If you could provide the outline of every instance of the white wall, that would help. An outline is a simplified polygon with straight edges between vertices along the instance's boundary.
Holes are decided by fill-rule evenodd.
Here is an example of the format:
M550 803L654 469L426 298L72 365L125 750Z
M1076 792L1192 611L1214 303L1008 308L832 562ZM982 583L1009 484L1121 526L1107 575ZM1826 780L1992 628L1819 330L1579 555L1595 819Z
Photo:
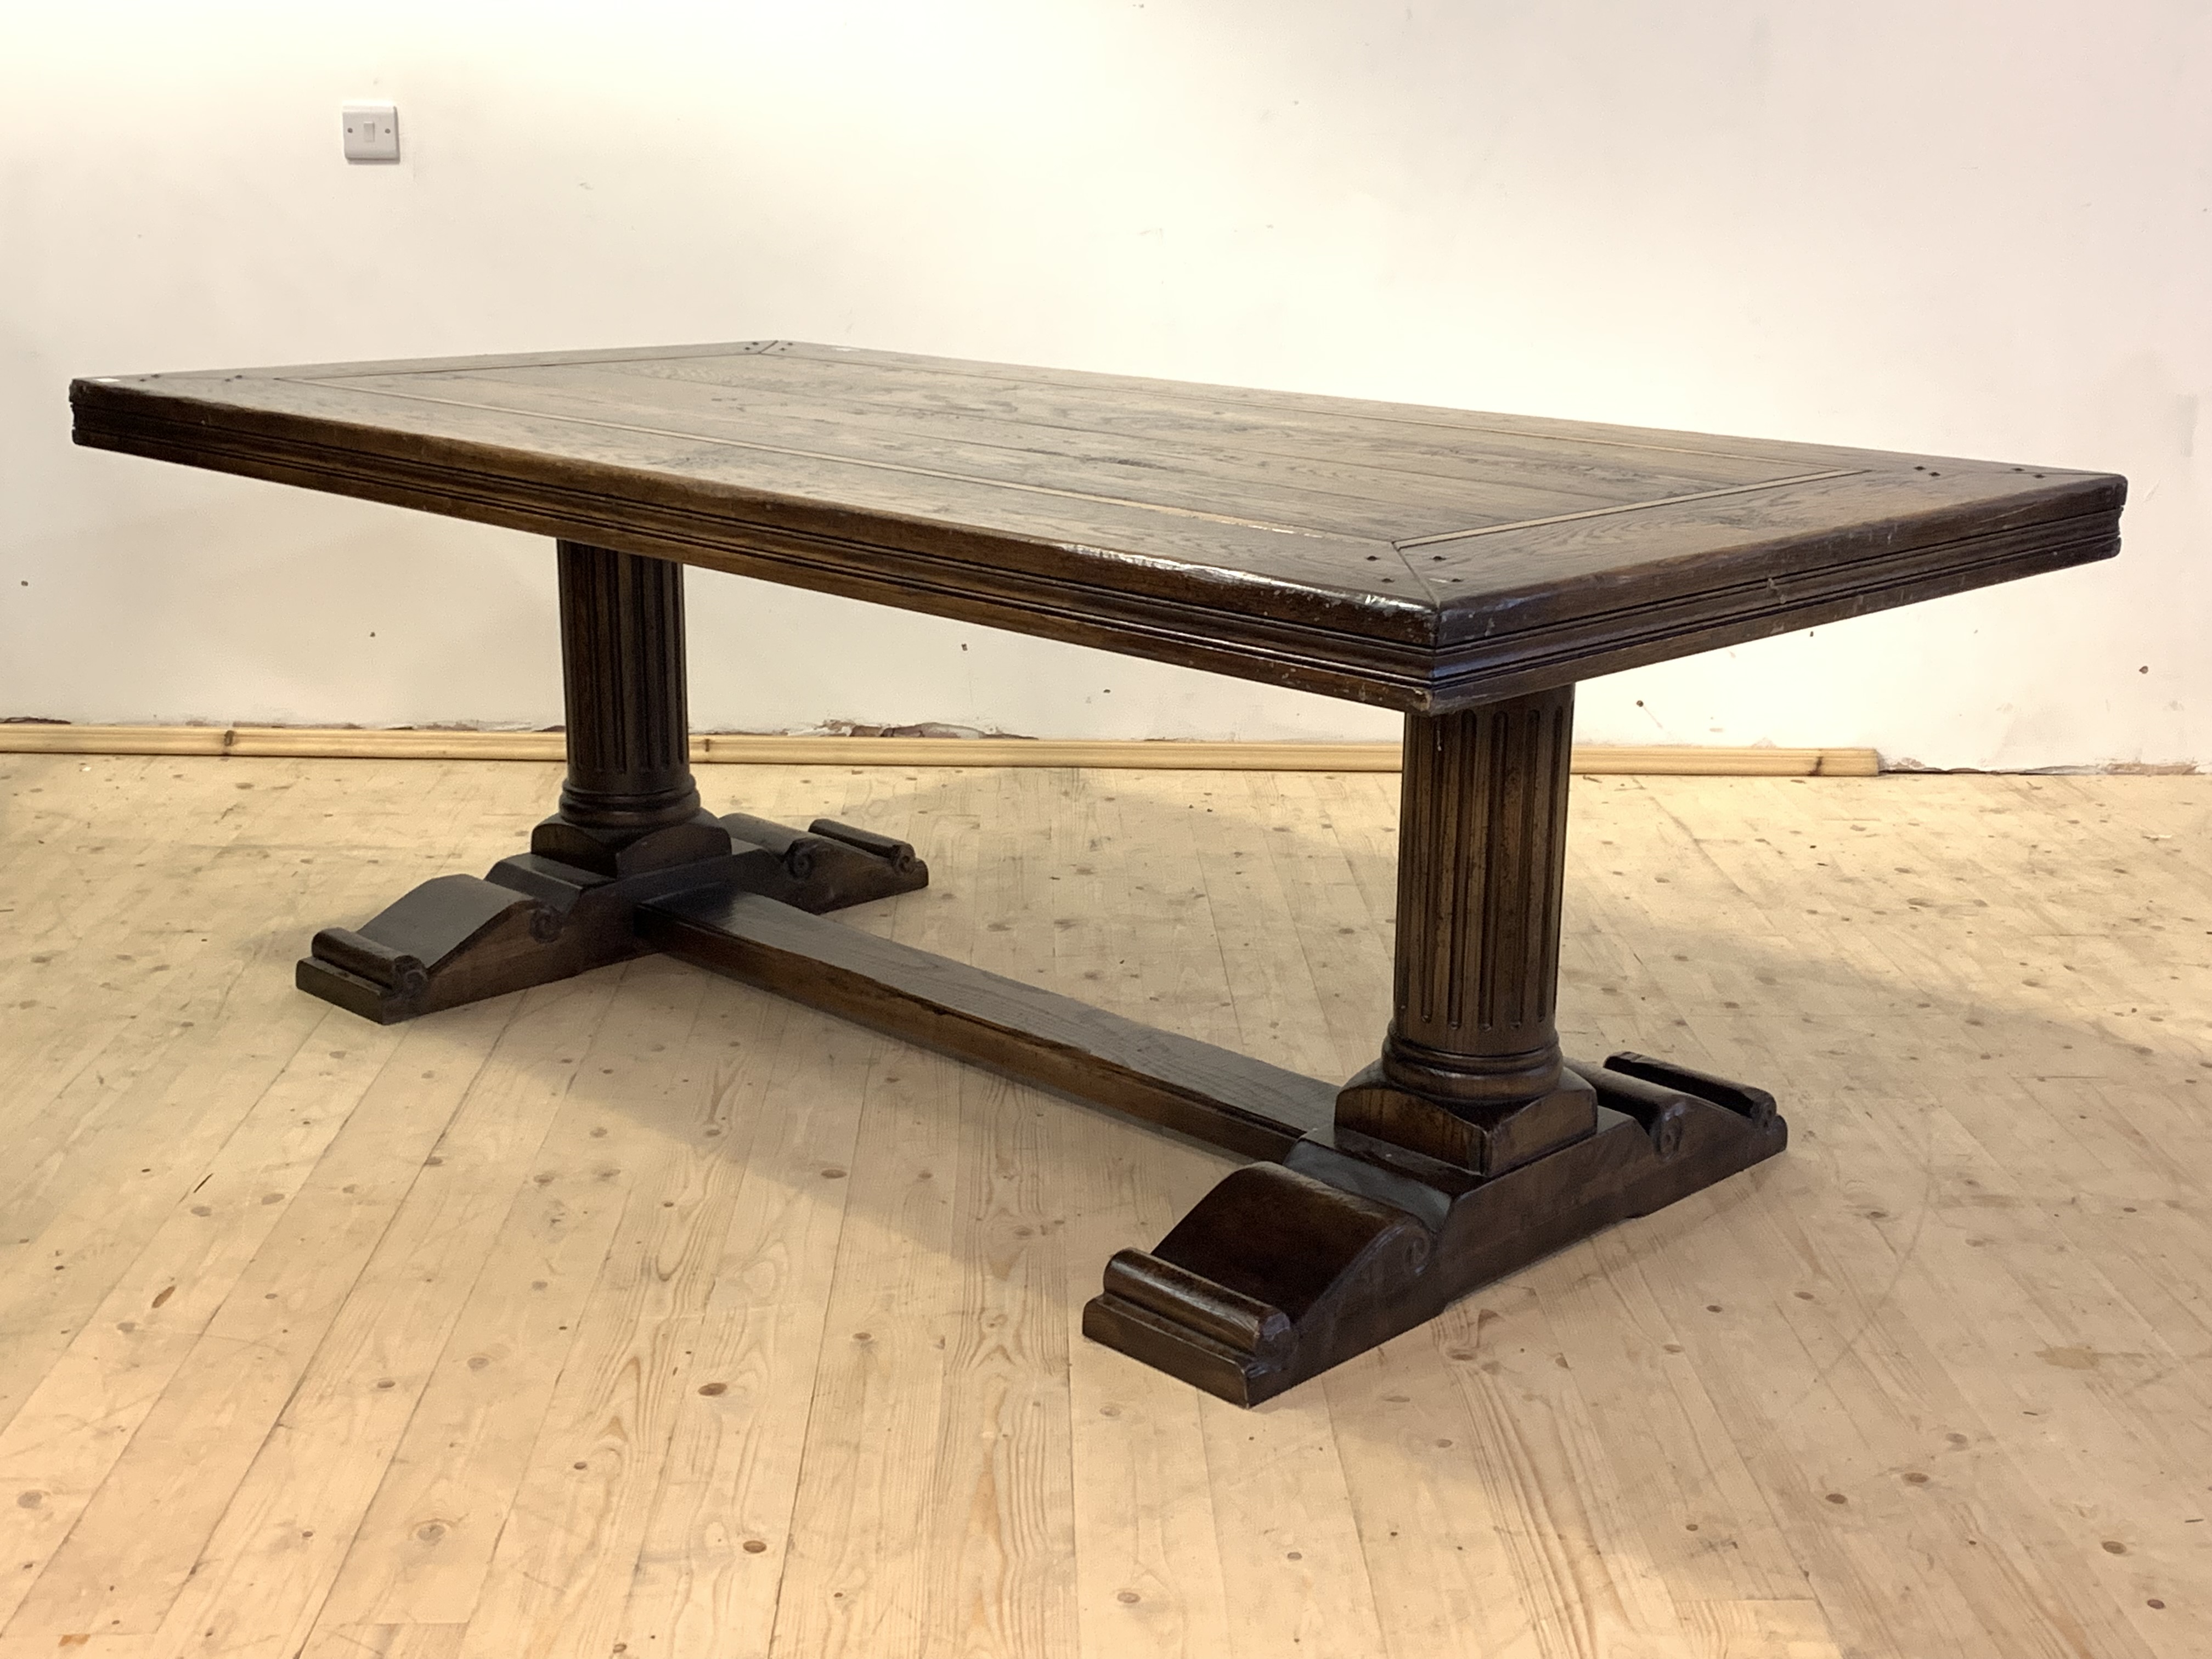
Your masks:
M2134 481L2121 561L1587 685L1580 729L1589 740L1870 744L1931 765L2212 761L2212 608L2203 401L2212 379L2212 16L2203 0L1856 0L1850 6L1770 0L884 0L880 3L287 5L7 3L0 46L0 713L94 721L557 722L549 550L521 537L70 447L64 387L72 374L394 356L774 337L2116 470ZM1050 735L1383 736L1394 722L1376 711L693 572L695 723L739 730L934 720ZM382 169L340 160L337 106L365 94L399 103L406 161Z

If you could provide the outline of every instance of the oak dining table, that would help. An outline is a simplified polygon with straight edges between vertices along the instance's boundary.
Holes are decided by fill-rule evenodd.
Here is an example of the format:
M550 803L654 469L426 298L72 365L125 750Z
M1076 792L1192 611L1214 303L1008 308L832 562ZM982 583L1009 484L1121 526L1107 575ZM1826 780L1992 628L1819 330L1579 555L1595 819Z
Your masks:
M2126 484L2112 474L952 360L781 341L83 378L71 386L77 443L512 528L556 543L568 775L554 811L487 874L438 876L364 921L320 931L296 969L299 988L375 1022L404 1021L658 951L1070 1097L1160 1124L1245 1158L1155 1246L1115 1254L1083 1318L1087 1334L1236 1403L1253 1405L1427 1320L1462 1294L1615 1223L1654 1211L1782 1152L1787 1129L1768 1089L1645 1054L1563 1055L1555 1017L1574 691L1577 680L2112 556ZM689 564L1396 709L1405 720L1392 1012L1371 1064L1348 1079L1310 1077L845 926L829 913L924 888L929 872L904 842L823 818L801 828L703 806L689 762L683 567Z

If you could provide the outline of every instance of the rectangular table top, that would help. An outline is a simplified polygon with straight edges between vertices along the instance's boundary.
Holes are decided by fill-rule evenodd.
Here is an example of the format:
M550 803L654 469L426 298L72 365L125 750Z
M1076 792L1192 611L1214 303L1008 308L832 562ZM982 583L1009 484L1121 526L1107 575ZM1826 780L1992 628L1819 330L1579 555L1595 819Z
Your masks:
M76 442L407 506L1397 708L1431 713L2112 556L2125 481L2110 475L770 342L94 378L73 384Z

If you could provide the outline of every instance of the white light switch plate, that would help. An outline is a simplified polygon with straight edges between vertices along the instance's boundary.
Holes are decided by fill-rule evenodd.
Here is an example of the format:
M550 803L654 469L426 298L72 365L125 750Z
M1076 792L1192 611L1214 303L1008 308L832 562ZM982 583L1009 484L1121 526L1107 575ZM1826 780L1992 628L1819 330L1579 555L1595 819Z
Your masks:
M349 103L343 106L344 155L348 161L396 161L400 158L396 104L387 103Z

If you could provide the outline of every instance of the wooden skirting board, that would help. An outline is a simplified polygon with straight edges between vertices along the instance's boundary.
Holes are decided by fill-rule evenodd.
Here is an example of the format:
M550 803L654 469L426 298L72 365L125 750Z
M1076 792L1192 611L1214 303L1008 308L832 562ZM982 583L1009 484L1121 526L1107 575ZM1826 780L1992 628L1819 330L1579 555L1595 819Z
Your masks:
M1244 742L694 734L692 763L810 765L1021 767L1341 772L1398 770L1401 753L1396 743ZM100 726L22 722L0 724L0 752L392 759L398 758L560 761L564 754L560 732L179 726ZM1873 749L1589 745L1573 750L1573 770L1583 775L1873 776L1881 769Z

